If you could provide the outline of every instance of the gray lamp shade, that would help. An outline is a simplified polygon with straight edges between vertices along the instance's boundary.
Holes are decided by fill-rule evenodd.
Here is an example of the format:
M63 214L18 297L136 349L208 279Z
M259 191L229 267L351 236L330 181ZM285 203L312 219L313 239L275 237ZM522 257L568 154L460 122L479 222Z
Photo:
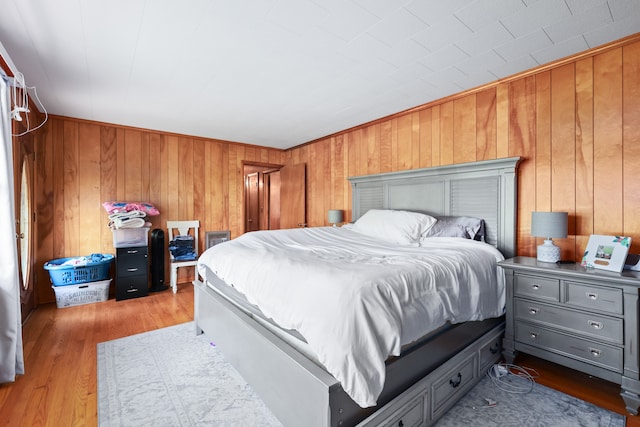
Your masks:
M568 233L568 212L532 212L531 231L531 235L534 236L548 238L566 238Z
M335 224L343 222L343 211L341 210L329 210L328 213L328 222L331 224Z

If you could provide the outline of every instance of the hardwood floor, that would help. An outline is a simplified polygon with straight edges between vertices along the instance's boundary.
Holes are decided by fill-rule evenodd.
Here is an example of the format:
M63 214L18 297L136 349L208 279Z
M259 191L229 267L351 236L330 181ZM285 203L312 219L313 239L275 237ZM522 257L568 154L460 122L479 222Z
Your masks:
M534 369L539 375L536 382L589 402L601 407L626 416L626 427L640 427L640 416L632 416L627 413L624 402L620 396L620 386L616 384L538 358L528 355L519 354L514 362L517 365Z
M0 426L97 426L97 376L96 345L102 342L193 320L193 286L187 283L179 284L177 295L168 290L140 298L115 302L114 298L104 302L60 309L53 304L40 305L25 323L23 330L25 369L26 374L18 377L15 383L0 385Z
M96 345L102 342L193 320L193 287L187 283L179 285L177 294L173 294L170 290L135 299L116 302L113 298L105 302L62 309L57 309L54 304L39 306L27 321L23 329L23 336L26 374L17 378L16 383L0 385L0 426L97 426L97 378ZM539 383L575 396L621 414L626 414L623 402L619 395L619 386L533 357L520 355L515 361L519 365L533 368L541 375L536 379ZM627 427L640 427L640 416L627 416Z

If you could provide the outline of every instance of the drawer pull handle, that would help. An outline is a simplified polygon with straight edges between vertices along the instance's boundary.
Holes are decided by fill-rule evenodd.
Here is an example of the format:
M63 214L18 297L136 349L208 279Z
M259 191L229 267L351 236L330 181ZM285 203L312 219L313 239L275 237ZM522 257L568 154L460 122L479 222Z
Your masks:
M533 307L529 307L529 314L535 315L538 314L539 310L538 308Z
M136 292L139 290L136 288L132 289L127 289L128 294L129 293Z
M138 253L138 250L127 250L127 254L134 254Z
M133 272L138 271L138 268L128 268L127 271L129 272Z
M597 300L598 296L598 294L593 292L587 292L586 294L587 298L588 298L592 300Z
M593 348L589 348L590 353L595 357L601 357L602 355L602 351L598 349Z
M535 340L536 339L538 338L538 333L534 332L530 332L530 338Z
M450 379L450 384L453 388L457 388L461 383L462 377L461 379L461 375L460 371L457 375L457 377L456 381Z
M594 320L588 320L588 324L595 329L599 330L603 329L603 325L604 326L602 322L592 321Z
M540 285L536 284L532 284L532 286L531 286L533 290L538 290L540 289Z
M498 343L494 343L494 345L489 348L489 350L491 354L497 354L500 348L500 344Z

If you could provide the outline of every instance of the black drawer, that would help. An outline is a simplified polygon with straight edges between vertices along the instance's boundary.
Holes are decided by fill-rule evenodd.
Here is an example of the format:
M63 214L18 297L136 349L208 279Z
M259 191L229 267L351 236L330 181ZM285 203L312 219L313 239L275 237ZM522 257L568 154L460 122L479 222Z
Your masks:
M124 277L118 277L116 284L116 300L122 300L132 298L140 297L148 295L148 275L143 275Z
M120 300L145 296L148 296L148 247L144 246L139 247L117 248L116 259L116 300Z
M130 248L118 249L116 261L116 273L118 277L137 276L135 275L147 274L148 262L148 250L145 246L144 248Z

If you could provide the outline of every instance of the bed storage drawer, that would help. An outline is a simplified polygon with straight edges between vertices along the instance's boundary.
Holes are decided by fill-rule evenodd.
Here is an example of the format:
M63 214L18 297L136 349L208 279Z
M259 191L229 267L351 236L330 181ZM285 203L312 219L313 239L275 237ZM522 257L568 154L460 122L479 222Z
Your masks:
M503 333L496 333L492 339L482 347L479 351L479 374L482 375L494 364L498 362L501 358L503 335Z
M426 421L425 399L427 398L427 393L425 390L425 394L416 399L404 408L391 416L388 420L383 421L381 425L387 427L396 427L400 426L405 427L411 427L424 425Z
M517 321L516 324L516 340L523 343L549 351L553 352L611 370L618 372L622 372L623 356L622 348L584 339L574 336L567 335L531 324Z
M457 401L461 394L465 394L471 385L475 384L476 372L475 364L477 363L477 357L474 355L465 360L449 372L444 376L435 381L432 387L432 398L433 418L439 417L452 406L452 403Z
M525 296L553 301L559 301L559 280L527 275L515 275L514 292L516 296Z

